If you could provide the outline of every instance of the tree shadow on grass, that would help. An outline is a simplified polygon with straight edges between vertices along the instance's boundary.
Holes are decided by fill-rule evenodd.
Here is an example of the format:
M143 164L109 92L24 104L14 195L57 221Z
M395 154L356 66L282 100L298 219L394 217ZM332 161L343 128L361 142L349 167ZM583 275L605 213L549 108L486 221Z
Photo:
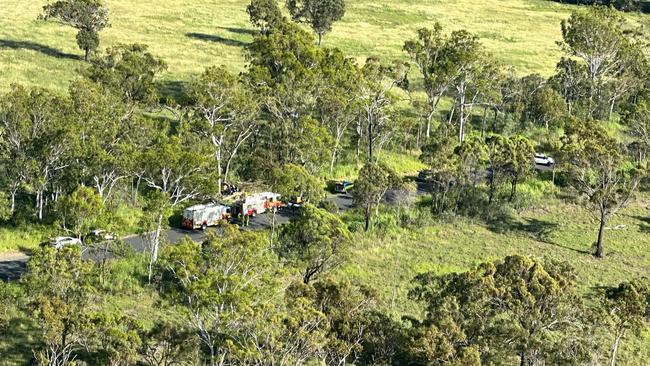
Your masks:
M639 231L648 234L650 234L650 217L639 216L637 215L632 215L634 216L629 216L640 221L639 226Z
M259 33L257 30L253 29L242 28L230 27L216 27L219 29L225 30L229 32L238 34L247 35L255 35Z
M201 33L196 33L192 32L190 33L186 33L185 35L190 38L208 42L212 42L219 43L230 46L239 47L244 47L248 43L240 41L222 37L217 35L213 35Z
M183 104L185 102L184 98L185 94L184 91L187 86L187 82L180 80L164 80L156 82L156 87L160 95L163 102L167 99L170 99L174 101L179 104Z
M495 233L502 234L509 232L513 232L528 236L537 241L564 249L570 250L582 254L591 254L590 251L578 249L555 242L550 237L552 233L559 228L559 224L534 218L527 218L522 221L513 219L510 215L502 214L487 221L487 228Z
M14 317L6 324L5 331L6 333L4 338L7 342L0 345L0 353L2 356L2 362L8 362L5 364L26 364L30 365L36 363L30 363L33 361L32 350L36 345L33 339L36 330L33 322L26 318L20 317Z
M29 41L20 41L5 39L0 39L0 50L7 49L20 50L20 49L36 51L45 55L63 59L80 60L82 59L81 56L73 54L66 53L59 50L46 45L41 44Z
M515 232L531 236L533 238L538 241L546 243L552 243L549 237L552 232L560 226L556 223L546 221L533 218L526 218L523 222L514 219L508 215L502 214L487 221L487 226L489 230L499 234L503 234L509 232Z

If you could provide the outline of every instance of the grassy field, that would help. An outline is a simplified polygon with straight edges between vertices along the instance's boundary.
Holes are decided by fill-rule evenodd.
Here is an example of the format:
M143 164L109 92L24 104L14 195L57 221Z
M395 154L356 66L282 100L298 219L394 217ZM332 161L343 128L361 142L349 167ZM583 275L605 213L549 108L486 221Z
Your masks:
M504 216L500 215L487 223L483 220L463 217L437 220L425 225L402 229L391 229L388 233L371 236L363 234L358 235L353 260L344 270L346 274L385 289L384 298L392 297L390 286L386 287L386 279L393 276L398 292L399 303L403 303L408 287L406 283L418 273L432 271L443 273L469 269L486 260L496 260L508 255L518 254L553 260L567 261L576 268L581 286L585 290L599 285L616 283L633 278L644 278L650 268L650 194L644 193L637 201L614 218L607 226L604 239L606 255L604 259L598 260L591 256L591 247L597 236L598 221L582 206L556 198L551 198L539 207L519 211L513 210Z
M605 241L606 259L596 261L588 254L597 230L596 221L584 208L560 197L544 200L530 209L508 212L506 216L490 221L461 217L436 221L425 217L417 227L400 228L390 223L389 214L383 214L377 232L371 235L355 234L356 244L351 261L340 271L341 275L375 286L379 290L385 309L396 312L416 312L405 298L413 275L431 270L442 273L467 269L483 261L514 254L569 261L577 269L582 290L586 291L601 284L614 284L623 280L647 276L650 271L650 193L643 193L637 202L617 216L608 226ZM344 18L325 39L325 45L338 47L360 60L373 54L385 58L406 58L401 48L405 40L412 37L416 29L438 21L448 30L466 29L480 36L485 46L505 65L514 67L519 74L537 72L549 76L562 53L556 43L560 38L560 23L575 7L544 0L348 0L348 11ZM247 0L105 0L110 12L112 26L101 34L103 48L119 43L144 43L170 66L162 78L169 83L186 80L208 66L223 64L235 72L244 68L243 47L252 40L253 31L245 11ZM75 42L75 31L70 28L36 20L46 0L0 0L0 92L7 90L11 82L64 90L84 63ZM36 227L28 230L0 227L0 252L32 247L49 234L48 228ZM642 340L624 343L621 364L650 365L650 334L645 332ZM408 155L387 154L385 161L401 173L410 173L421 168L416 158ZM353 178L358 167L352 162L338 167L335 176ZM361 220L352 213L346 213L346 220ZM132 311L146 311L131 303Z
M376 230L370 236L360 230L355 236L355 246L348 262L341 270L340 276L369 285L378 290L384 309L395 314L409 313L419 317L419 309L406 298L412 279L418 274L430 271L441 274L468 270L485 261L501 259L505 256L519 254L547 260L566 261L576 269L578 278L576 282L579 290L587 296L599 286L610 286L635 278L647 278L650 267L650 193L640 194L637 201L614 218L608 225L605 234L605 258L598 260L591 256L591 247L597 237L597 221L584 207L565 199L553 197L543 200L532 208L521 210L509 210L488 220L459 217L435 220L426 212L429 208L424 204L422 216L414 226L399 229L390 213L382 213L375 226ZM650 330L646 330L639 338L631 337L624 343L620 365L650 365ZM361 217L349 214L347 221L358 222L351 227L361 228Z
M360 60L372 54L385 58L405 58L402 47L405 40L412 37L417 28L429 26L437 20L448 30L466 29L479 35L487 48L505 64L514 67L518 73L538 72L546 75L550 74L561 53L555 42L560 38L560 20L567 17L573 7L542 0L349 0L347 15L324 40L326 45L339 47ZM144 43L149 45L152 52L166 61L169 67L163 78L170 82L187 79L210 65L223 64L234 70L241 70L245 64L241 48L251 40L253 31L245 11L247 0L189 0L177 1L155 0L105 0L110 12L111 27L101 33L102 48L118 43ZM52 22L36 20L47 0L3 0L0 9L0 91L6 90L11 83L20 83L64 90L75 75L75 70L83 66L75 40L75 30Z

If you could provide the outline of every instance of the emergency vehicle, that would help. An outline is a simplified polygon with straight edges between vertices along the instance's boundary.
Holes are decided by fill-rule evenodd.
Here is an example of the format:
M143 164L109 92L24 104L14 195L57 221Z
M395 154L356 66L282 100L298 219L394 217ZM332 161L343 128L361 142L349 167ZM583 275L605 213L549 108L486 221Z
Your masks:
M204 205L197 205L186 208L183 212L182 227L191 230L200 228L204 230L209 226L215 226L221 221L228 221L231 216L231 208L228 206L217 204L208 204Z
M281 195L270 192L265 192L246 196L232 205L233 215L245 215L253 217L269 210L275 211L282 206Z

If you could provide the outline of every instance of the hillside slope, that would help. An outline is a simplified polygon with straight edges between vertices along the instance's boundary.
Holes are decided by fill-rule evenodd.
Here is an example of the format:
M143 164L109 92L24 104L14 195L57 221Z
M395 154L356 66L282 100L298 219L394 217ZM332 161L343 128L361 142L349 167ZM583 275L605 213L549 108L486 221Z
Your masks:
M561 53L556 43L560 36L559 22L574 8L542 0L378 0L349 0L347 15L325 39L325 45L340 47L349 54L361 59L370 55L385 57L406 57L401 49L404 41L413 35L417 28L428 26L438 20L447 30L466 29L479 35L487 48L505 64L514 66L518 73L538 72L549 75ZM245 10L248 0L106 0L110 13L111 27L101 33L103 48L118 43L147 43L153 52L168 63L169 68L164 77L167 81L184 80L209 65L224 64L234 70L243 69L244 61L241 48L252 39L252 29ZM0 9L0 90L6 90L11 83L18 83L64 89L75 74L75 70L83 65L75 41L75 30L52 22L36 20L47 0L3 0Z

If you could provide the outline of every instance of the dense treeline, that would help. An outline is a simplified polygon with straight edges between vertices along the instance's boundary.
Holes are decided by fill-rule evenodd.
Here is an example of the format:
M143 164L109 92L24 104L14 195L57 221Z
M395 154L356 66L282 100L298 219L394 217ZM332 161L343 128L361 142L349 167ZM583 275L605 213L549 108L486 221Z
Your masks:
M115 262L83 260L79 247L53 248L45 245L35 250L26 274L18 283L0 283L0 326L9 338L18 327L34 338L25 348L38 364L49 365L293 365L298 364L357 365L542 365L615 364L620 344L645 329L650 291L644 278L584 292L569 265L517 256L482 264L464 273L424 273L411 280L408 299L417 310L412 314L388 312L376 290L336 275L336 269L348 259L354 239L348 224L324 200L321 177L331 175L339 164L352 161L361 167L352 195L368 232L382 204L400 205L409 199L411 187L383 161L386 151L417 151L428 168L424 179L431 196L431 214L490 215L494 207L518 200L517 187L533 175L532 157L538 150L553 154L558 159L551 178L595 212L600 228L593 255L603 257L603 230L609 219L632 200L644 176L650 134L645 33L628 25L617 11L602 7L575 13L561 25L566 57L559 61L554 75L547 79L537 75L519 76L494 60L476 36L464 31L447 32L439 25L419 30L403 47L411 62L370 57L360 65L340 50L321 46L322 38L343 15L342 2L288 1L291 19L309 24L319 39L283 16L275 1L254 0L247 10L260 31L246 50L247 67L239 76L220 66L211 66L169 95L156 83L166 64L141 45L116 45L97 55L79 41L90 60L65 94L15 85L0 100L0 212L9 226L44 222L79 239L92 228L119 230L118 210L126 206L139 211L137 227L148 246L147 257L136 256L122 243L86 243L93 253L110 253ZM223 182L256 182L288 196L302 196L308 202L287 225L264 232L243 231L225 224L201 244L188 240L165 246L163 231L172 213L191 203L219 198ZM147 316L119 307L125 296L151 301L137 306ZM609 134L608 123L618 123L625 138ZM67 8L61 6L45 8L53 18ZM78 1L82 5L98 12L96 1Z
M295 244L281 244L280 257L269 247L266 235L226 228L219 236L212 235L203 243L186 241L165 248L155 267L150 289L161 299L152 310L158 312L152 323L146 323L136 314L125 313L110 306L115 291L126 291L119 282L123 280L113 272L102 286L98 268L93 261L82 261L78 247L67 247L61 250L45 247L35 251L27 276L18 284L0 284L2 307L0 327L17 326L12 320L22 313L29 317L35 330L34 357L41 364L140 365L284 365L307 364L409 365L556 364L600 364L601 360L615 361L621 342L643 329L647 308L648 286L638 282L626 282L614 287L595 290L586 298L577 291L574 271L565 264L539 261L519 256L509 256L500 261L485 263L467 272L441 275L426 272L413 280L408 298L426 310L422 319L385 313L382 304L372 289L351 281L335 279L328 274L330 267L308 282L300 280L300 271L311 268L310 259L291 256ZM301 224L322 233L315 241L350 241L344 236L327 236L338 220L335 216L313 218L314 213L306 213L327 229ZM300 240L292 227L282 233ZM131 288L133 297L143 289Z
M643 10L646 3L646 1L638 0L551 0L557 2L569 4L583 5L602 6L610 6L622 11L626 11L627 12Z
M430 180L434 213L441 213L447 210L473 212L480 211L494 202L499 186L507 182L511 187L508 201L515 198L518 184L533 172L529 157L539 150L553 154L565 184L587 198L586 202L594 211L599 222L599 232L594 251L594 256L603 257L603 229L610 218L628 204L646 173L646 155L650 146L644 137L648 127L643 117L648 91L645 74L649 71L644 33L629 26L617 11L606 8L594 8L586 12L575 13L561 24L563 40L560 44L568 56L558 62L555 74L548 79L535 74L519 77L510 72L503 72L481 48L476 38L464 31L453 32L447 37L439 25L418 31L418 38L404 44L423 76L427 102L421 106L426 137L430 135L432 120L441 97L451 97L453 104L446 123L440 123L431 142L422 146L421 160L431 167ZM605 121L611 121L615 116L627 132L627 138L618 139L607 132ZM475 107L482 110L472 127L472 111ZM479 184L487 177L487 195L479 195L485 188ZM476 132L466 139L466 129L472 129Z

